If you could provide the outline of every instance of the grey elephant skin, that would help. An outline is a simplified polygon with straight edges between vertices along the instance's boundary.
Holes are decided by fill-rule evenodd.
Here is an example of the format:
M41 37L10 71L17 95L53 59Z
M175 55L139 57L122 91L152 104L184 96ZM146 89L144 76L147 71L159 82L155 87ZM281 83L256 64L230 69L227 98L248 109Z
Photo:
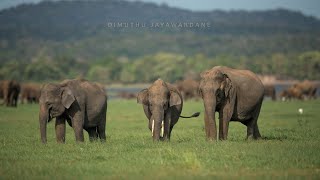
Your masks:
M154 141L163 140L170 140L172 130L174 126L178 121L179 117L186 118L198 117L200 113L196 113L188 117L180 116L183 106L183 100L181 95L179 91L171 84L167 83L160 79L158 79L147 89L140 91L137 96L137 102L143 105L143 109L145 114L149 121L149 128L152 132L153 139ZM163 124L163 137L160 137L160 133L162 124Z
M39 102L40 108L39 115L40 131L42 144L47 142L46 131L47 122L49 122L52 118L56 118L55 129L57 142L61 143L65 143L65 135L66 127L65 122L67 121L70 126L74 129L75 137L77 142L84 142L83 128L88 132L90 141L97 139L98 137L104 142L106 139L105 129L106 125L107 97L104 89L101 85L84 80L75 79L73 80L66 80L58 84L51 83L44 85L41 89L41 93Z
M238 121L247 126L247 138L259 139L261 136L259 131L257 122L262 104L264 93L264 86L260 80L253 72L246 70L239 70L221 66L216 66L209 70L204 72L201 74L200 93L203 99L205 110L204 120L205 124L205 132L208 140L217 140L217 132L215 116L215 112L219 112L219 140L226 140L228 135L229 121Z

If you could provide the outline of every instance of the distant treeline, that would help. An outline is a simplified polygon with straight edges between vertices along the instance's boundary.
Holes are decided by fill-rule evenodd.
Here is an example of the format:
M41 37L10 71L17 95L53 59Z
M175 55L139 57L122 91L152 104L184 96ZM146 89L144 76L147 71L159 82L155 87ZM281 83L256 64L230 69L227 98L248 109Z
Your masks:
M262 11L219 11L195 12L156 4L137 1L107 0L92 1L88 0L79 0L75 1L60 1L56 2L46 1L36 4L23 5L0 11L0 79L15 79L23 81L48 81L69 78L82 77L106 83L115 82L135 83L140 82L150 82L159 77L171 82L190 76L197 78L200 72L216 65L224 65L237 68L249 69L260 74L273 74L281 78L310 79L319 79L320 25L320 20L314 17L306 16L299 12L281 9ZM147 23L166 22L170 23L193 22L209 22L211 28L111 28L106 25L113 22L136 22Z
M198 78L200 72L217 65L223 65L243 69L249 69L259 74L271 74L283 79L301 79L320 80L320 51L312 51L296 55L287 55L279 53L273 54L269 56L255 56L251 57L241 56L218 56L211 58L207 57L202 54L197 54L193 56L186 56L179 54L161 52L151 55L144 56L140 58L132 59L125 57L106 57L91 61L81 61L69 56L63 56L50 58L46 57L40 57L31 62L11 61L1 64L0 73L0 79L14 79L22 81L37 81L39 82L59 80L69 78L83 77L92 80L104 83L120 82L125 83L132 83L151 82L160 77L165 80L171 82L185 78Z

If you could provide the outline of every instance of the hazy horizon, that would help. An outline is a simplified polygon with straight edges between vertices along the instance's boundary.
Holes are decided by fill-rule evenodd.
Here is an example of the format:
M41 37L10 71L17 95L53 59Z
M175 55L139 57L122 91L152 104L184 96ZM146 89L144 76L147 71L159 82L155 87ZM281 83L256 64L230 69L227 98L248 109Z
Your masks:
M310 16L314 16L320 18L320 0L280 0L282 1L276 0L236 0L238 1L230 0L223 0L225 1L217 0L196 0L198 1L192 0L137 0L139 1L148 2L152 2L158 4L166 4L171 7L175 7L183 9L186 9L194 11L203 11L218 10L216 9L223 10L247 10L251 11L258 10L266 10L282 8L301 12L306 15ZM24 3L37 3L42 0L0 0L0 10L15 6ZM136 0L126 0L129 1L138 1Z

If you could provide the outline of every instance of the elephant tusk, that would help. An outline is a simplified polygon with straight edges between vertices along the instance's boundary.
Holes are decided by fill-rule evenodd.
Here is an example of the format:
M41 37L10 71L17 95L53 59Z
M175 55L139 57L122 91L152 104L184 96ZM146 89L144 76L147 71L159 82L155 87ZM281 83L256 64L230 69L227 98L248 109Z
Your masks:
M154 126L154 120L152 120L152 136L153 138Z
M161 128L160 137L163 137L164 133L164 121L162 121Z

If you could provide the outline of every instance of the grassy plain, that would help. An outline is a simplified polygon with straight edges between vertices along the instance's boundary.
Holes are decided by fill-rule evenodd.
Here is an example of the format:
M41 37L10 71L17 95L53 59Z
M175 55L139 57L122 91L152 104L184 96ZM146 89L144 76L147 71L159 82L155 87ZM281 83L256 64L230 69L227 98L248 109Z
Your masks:
M67 126L66 144L59 144L55 143L54 122L48 124L48 144L44 145L40 143L38 119L38 105L21 105L17 108L7 108L0 105L0 179L133 179L195 179L234 178L299 179L320 179L320 101L303 101L280 102L264 101L258 124L264 140L254 141L245 141L246 127L239 123L233 121L230 125L228 140L223 142L219 141L214 143L206 142L203 129L203 107L202 102L191 101L185 102L182 114L189 115L196 111L201 111L200 117L193 119L180 119L173 130L171 142L153 143L141 105L136 104L135 100L111 100L108 105L107 124L107 143L98 142L90 143L85 132L85 143L76 145L73 130ZM303 114L299 116L298 109L303 108Z

